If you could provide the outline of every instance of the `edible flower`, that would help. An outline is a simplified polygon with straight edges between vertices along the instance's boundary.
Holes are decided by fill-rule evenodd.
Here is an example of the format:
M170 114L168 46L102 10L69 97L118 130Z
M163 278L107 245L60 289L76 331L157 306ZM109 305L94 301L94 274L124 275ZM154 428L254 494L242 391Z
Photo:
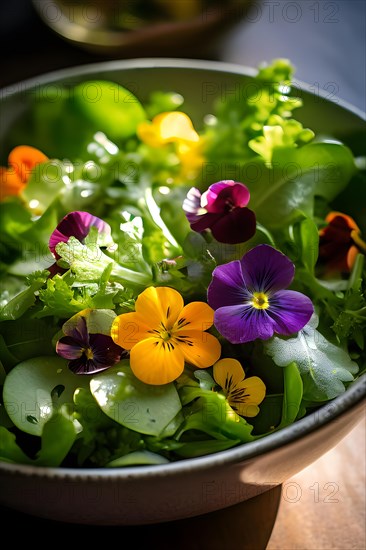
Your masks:
M104 370L119 362L121 358L127 356L127 352L115 343L110 336L102 333L92 333L88 330L87 321L87 317L89 310L83 310L76 315L63 325L63 331L65 335L59 339L56 345L56 353L69 361L68 365L70 370L76 374L93 374Z
M256 376L245 378L245 372L238 360L230 358L226 358L218 361L213 367L213 376L216 383L221 387L223 392L226 397L229 404L234 411L241 416L248 417L254 417L259 413L259 409L258 405L263 401L266 391L265 385L261 379Z
M13 196L17 195L22 191L29 179L32 171L36 165L40 164L49 160L45 154L39 150L31 146L25 145L20 145L12 149L8 157L8 168L4 167L0 167L0 200L2 200L8 196Z
M199 368L205 368L211 366L220 358L221 346L217 338L205 331L212 327L214 314L211 307L203 302L192 302L184 306L183 298L178 291L169 287L155 287L149 286L138 297L135 304L135 311L117 316L112 324L111 335L114 341L125 349L130 350L130 366L136 377L147 384L156 385L163 385L175 380L183 373L185 362Z
M179 111L161 113L155 116L151 122L143 122L139 124L137 132L142 142L152 147L161 147L172 142L175 146L175 152L180 162L181 166L180 177L185 180L194 179L204 160L203 150L204 142L196 131L190 118L187 114Z
M254 212L246 207L250 199L250 193L248 188L244 184L230 180L224 180L211 185L206 192L202 194L198 189L194 187L190 189L183 203L183 209L193 231L200 232L210 229L214 238L219 242L230 244L236 244L244 242L248 240L255 234L256 228L256 218Z
M182 112L176 111L174 112L166 112L156 115L151 122L143 122L139 124L137 131L138 135L143 142L153 147L159 147L168 143L178 143L182 142L189 143L197 143L199 140L199 135L195 130L189 116Z
M61 242L68 242L69 238L72 236L83 243L90 231L91 227L96 227L98 231L98 244L101 246L107 246L112 243L111 230L110 225L99 218L87 212L79 211L75 211L66 215L59 223L51 235L49 241L49 250L57 257L56 246Z
M296 291L285 290L291 283L294 277L295 269L294 264L285 255L269 245L263 244L250 249L242 258L216 267L213 272L213 277L208 289L208 302L215 311L214 320L215 328L230 342L236 344L252 341L258 338L265 340L271 337L275 334L290 335L301 330L310 319L314 310L311 300L306 296Z
M357 256L359 252L366 253L366 242L362 240L360 230L353 218L340 212L331 211L325 219L328 225L319 231L319 262L324 265L325 271L329 274L336 272L343 273L347 273L351 271Z

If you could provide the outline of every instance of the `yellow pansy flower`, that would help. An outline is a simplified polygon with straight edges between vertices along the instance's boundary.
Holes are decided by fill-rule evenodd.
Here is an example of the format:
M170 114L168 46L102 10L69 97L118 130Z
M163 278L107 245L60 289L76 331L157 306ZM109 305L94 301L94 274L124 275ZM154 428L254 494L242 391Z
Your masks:
M226 358L218 361L213 367L213 374L215 382L221 387L226 397L229 404L235 412L241 416L248 417L254 417L259 413L259 409L258 405L263 401L266 391L265 383L258 377L254 376L246 379L244 370L238 360L230 358Z
M205 140L197 133L189 116L182 112L178 111L161 113L154 117L151 122L147 121L140 123L137 130L137 134L144 143L152 147L161 147L167 144L175 144L175 152L181 164L180 177L184 179L193 179L195 178L205 159L203 152L205 145Z
M169 287L148 287L137 298L134 312L122 314L116 317L112 325L111 334L112 338L117 344L130 351L130 366L136 377L147 384L160 385L174 381L183 373L185 363L201 368L206 368L212 365L219 359L221 352L221 345L216 337L206 331L213 325L214 312L210 306L203 302L192 302L184 306L183 299L179 292Z
M175 143L183 142L187 144L198 143L200 138L198 134L195 130L189 116L182 112L178 111L157 114L150 123L146 121L139 124L137 131L139 138L145 143L153 147L159 147L167 143Z
M177 145L177 155L180 161L181 165L181 177L185 179L193 179L196 177L198 170L200 170L205 160L205 157L203 153L205 146L205 141L200 137L200 141L196 143L189 143L189 144L182 142Z

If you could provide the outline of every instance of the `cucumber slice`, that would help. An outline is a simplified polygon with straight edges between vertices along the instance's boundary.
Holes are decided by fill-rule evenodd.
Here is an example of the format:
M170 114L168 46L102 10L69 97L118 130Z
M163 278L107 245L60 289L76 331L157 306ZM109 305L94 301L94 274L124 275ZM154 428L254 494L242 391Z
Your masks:
M73 395L75 390L80 387L88 387L90 377L77 375L70 371L66 360L56 356L42 356L25 360L12 369L6 377L3 389L3 398L5 410L12 421L19 429L32 435L41 436L44 424L51 418L54 411L63 404L68 403L73 404Z

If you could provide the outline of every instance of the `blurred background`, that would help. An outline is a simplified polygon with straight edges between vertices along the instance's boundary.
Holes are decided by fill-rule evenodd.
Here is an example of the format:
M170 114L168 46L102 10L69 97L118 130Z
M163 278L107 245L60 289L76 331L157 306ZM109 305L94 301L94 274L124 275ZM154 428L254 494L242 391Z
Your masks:
M7 86L28 78L61 68L106 60L145 57L179 57L217 60L255 67L260 63L279 57L289 58L296 67L296 79L309 83L316 93L320 90L333 101L344 100L366 111L366 4L364 0L299 0L295 1L277 0L78 0L2 0L0 7L0 37L2 64L0 87Z

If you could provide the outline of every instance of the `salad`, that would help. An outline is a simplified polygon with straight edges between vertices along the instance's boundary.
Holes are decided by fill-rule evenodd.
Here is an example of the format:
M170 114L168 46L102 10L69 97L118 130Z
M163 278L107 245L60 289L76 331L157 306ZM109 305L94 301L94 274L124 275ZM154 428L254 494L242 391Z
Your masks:
M162 464L215 453L262 438L296 422L342 394L365 370L366 301L365 296L365 161L348 145L330 136L318 135L295 118L303 105L292 86L294 68L289 60L281 59L260 66L245 97L219 97L201 120L193 117L180 93L155 90L145 101L116 82L90 79L77 84L39 89L31 109L8 131L6 158L1 159L0 181L1 269L0 352L0 461L56 467L121 467L144 464Z

